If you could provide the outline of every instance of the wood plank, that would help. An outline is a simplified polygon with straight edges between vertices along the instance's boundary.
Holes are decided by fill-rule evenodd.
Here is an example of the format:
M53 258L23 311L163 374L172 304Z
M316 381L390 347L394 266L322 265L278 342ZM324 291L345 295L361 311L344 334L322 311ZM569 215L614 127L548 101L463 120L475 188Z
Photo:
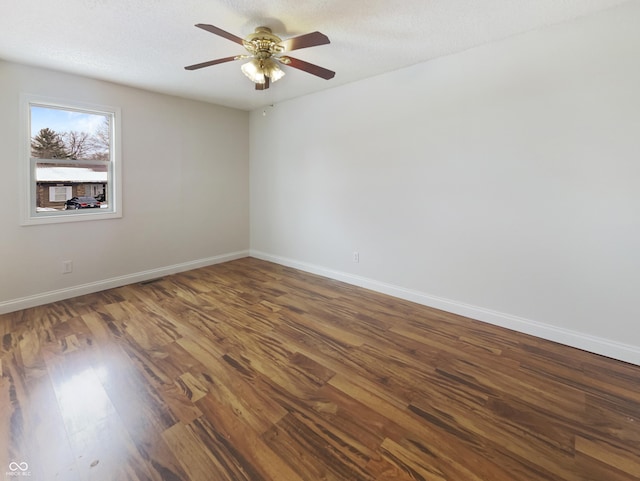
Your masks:
M582 437L576 437L575 447L577 451L612 467L636 478L640 478L640 452L637 448L635 449L624 446L618 446L601 439L590 439Z
M301 481L302 479L289 464L292 460L286 460L276 454L269 443L264 438L263 433L255 430L242 412L238 412L233 406L221 402L211 394L198 401L198 406L204 413L202 421L198 428L201 435L204 439L211 439L214 425L216 430L223 439L238 452L238 456L242 456L242 464L248 464L252 467L246 472L255 473L256 480L262 479L267 480L285 479L289 481Z
M219 473L214 455L198 438L187 426L179 422L162 433L163 438L169 447L171 451L182 467L189 481L209 481L212 479L216 479L215 475ZM216 478L222 481L224 478Z

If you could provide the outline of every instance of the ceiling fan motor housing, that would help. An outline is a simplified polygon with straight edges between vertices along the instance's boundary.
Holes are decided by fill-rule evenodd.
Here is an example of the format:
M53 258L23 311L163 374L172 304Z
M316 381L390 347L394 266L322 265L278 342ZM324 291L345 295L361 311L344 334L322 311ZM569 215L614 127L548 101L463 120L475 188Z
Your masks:
M282 53L285 49L280 43L282 42L281 38L272 33L271 29L267 27L257 27L254 33L248 35L243 41L243 46L252 54L257 58L263 60L269 58L273 55L278 53Z

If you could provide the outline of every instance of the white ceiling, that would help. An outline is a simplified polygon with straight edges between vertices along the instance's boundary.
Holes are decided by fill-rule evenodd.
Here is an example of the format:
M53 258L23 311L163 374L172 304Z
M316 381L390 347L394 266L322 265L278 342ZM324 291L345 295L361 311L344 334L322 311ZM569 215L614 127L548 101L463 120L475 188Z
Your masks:
M565 21L623 3L628 0L318 0L181 0L0 0L0 59L49 68L242 109L249 110L401 68L530 30ZM331 44L296 51L292 56L338 72L332 80L327 81L292 68L283 67L288 75L265 91L255 91L252 84L240 71L241 60L192 71L184 71L184 66L245 52L240 45L195 27L196 23L212 24L242 38L261 25L268 26L283 39L318 30L330 37Z

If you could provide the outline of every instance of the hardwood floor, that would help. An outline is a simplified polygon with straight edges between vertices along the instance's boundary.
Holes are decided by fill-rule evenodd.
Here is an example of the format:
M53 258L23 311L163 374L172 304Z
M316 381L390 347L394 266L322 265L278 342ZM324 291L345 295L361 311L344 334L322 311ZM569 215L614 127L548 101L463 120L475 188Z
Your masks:
M427 481L607 481L640 480L640 367L613 360L251 258L236 261L0 316L1 351L0 406L0 479L76 480Z

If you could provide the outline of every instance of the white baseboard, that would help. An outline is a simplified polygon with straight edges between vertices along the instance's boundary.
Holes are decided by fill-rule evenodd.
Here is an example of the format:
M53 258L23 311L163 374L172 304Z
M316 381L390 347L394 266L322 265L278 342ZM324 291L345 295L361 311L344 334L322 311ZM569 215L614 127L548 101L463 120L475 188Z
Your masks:
M359 276L257 251L251 249L250 256L305 271L417 303L531 335L604 356L630 363L640 365L640 347L626 344L559 327L480 307L408 289L398 286Z
M245 250L226 254L148 270L75 286L11 300L0 302L0 314L16 311L91 293L157 278L164 276L225 262L249 256L249 251Z

